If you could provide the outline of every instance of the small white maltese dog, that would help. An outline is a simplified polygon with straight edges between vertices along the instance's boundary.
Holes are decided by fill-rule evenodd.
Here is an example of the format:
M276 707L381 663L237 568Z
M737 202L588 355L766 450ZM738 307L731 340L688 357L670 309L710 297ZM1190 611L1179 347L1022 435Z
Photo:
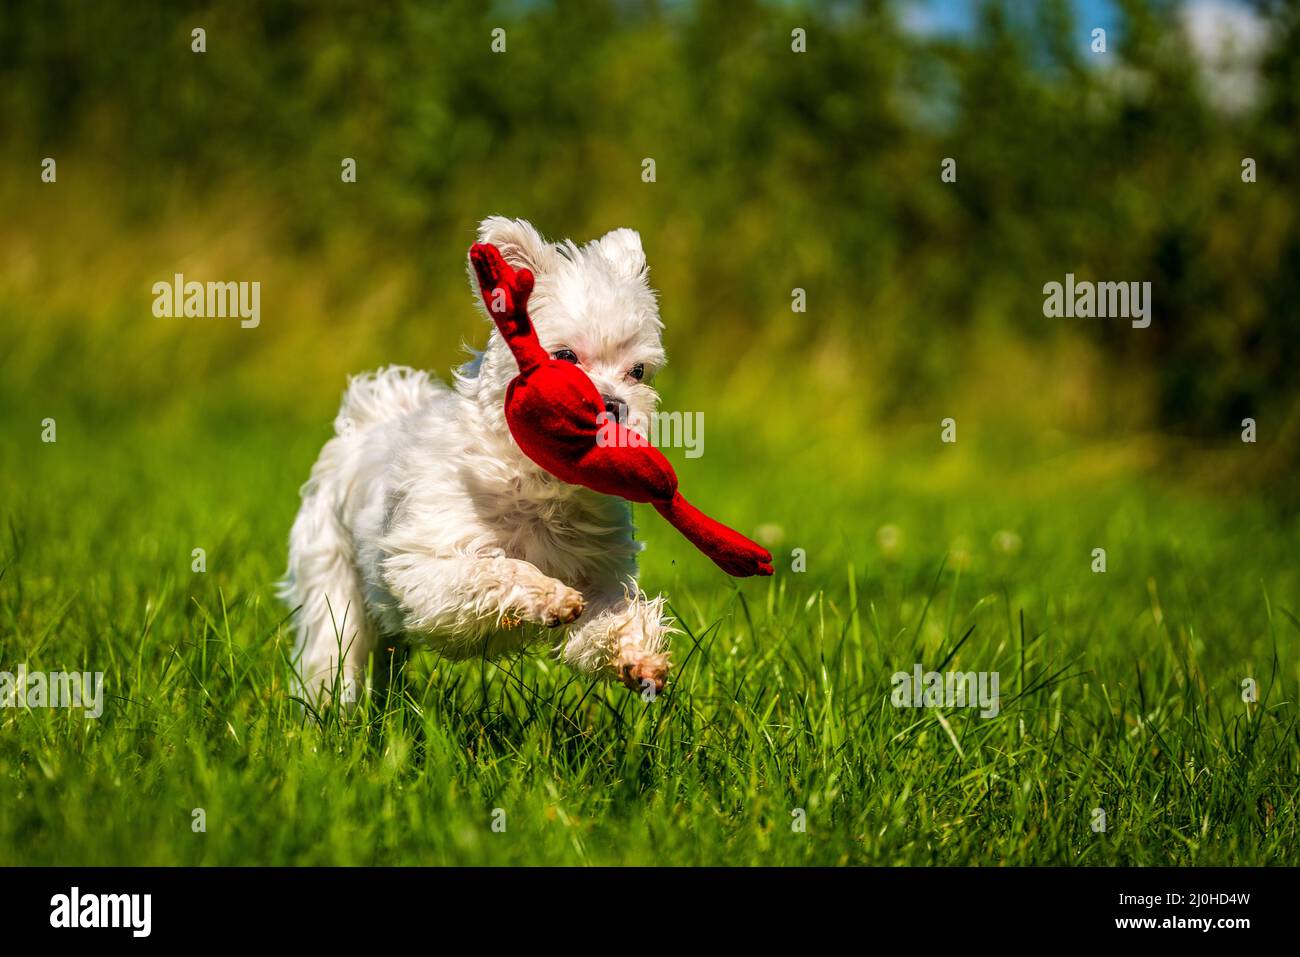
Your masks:
M353 704L366 687L368 661L376 655L375 675L390 666L375 653L400 644L435 649L450 658L498 657L545 637L565 663L583 674L617 679L635 690L661 690L669 668L664 597L646 598L636 583L638 544L627 502L559 481L538 467L517 448L503 416L506 387L518 372L514 357L493 325L486 348L455 373L450 387L424 372L395 366L350 379L330 438L312 469L289 540L289 565L280 596L296 611L296 693L317 706L337 694L344 707ZM659 398L649 383L666 361L660 337L662 327L639 234L620 228L580 248L570 241L549 244L527 221L490 217L479 226L478 240L496 245L510 265L531 269L537 282L528 306L542 345L553 357L579 364L605 399L607 411L627 424L650 422ZM469 282L485 318L472 269Z

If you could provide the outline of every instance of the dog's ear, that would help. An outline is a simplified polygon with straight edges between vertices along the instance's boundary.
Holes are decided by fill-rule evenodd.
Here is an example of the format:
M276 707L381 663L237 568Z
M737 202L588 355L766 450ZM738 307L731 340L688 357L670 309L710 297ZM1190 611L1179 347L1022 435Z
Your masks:
M614 268L618 275L634 281L644 280L648 273L648 266L639 233L629 228L620 228L610 232L594 243L604 257Z
M479 225L478 242L491 244L497 247L505 261L515 268L528 268L537 276L542 276L551 270L556 254L554 247L546 242L532 225L525 220L494 216L487 218Z

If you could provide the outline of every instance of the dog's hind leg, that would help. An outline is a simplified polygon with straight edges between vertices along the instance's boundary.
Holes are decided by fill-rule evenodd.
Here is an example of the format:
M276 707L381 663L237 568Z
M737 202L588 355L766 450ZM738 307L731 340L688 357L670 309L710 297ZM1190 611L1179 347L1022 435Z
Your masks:
M307 488L290 536L289 567L281 593L292 609L297 607L293 691L315 707L337 697L337 703L346 708L355 704L365 687L366 669L377 642L375 626L367 614L354 561L351 538L337 516L327 484Z

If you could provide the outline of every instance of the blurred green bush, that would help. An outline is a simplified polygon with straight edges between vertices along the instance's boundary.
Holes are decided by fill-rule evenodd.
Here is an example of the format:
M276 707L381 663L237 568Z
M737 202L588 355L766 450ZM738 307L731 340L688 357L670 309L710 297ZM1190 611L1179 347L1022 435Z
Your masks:
M89 4L52 0L8 4L0 21L0 193L10 214L0 306L9 386L94 348L117 378L97 380L90 360L83 383L142 390L147 373L120 374L142 348L198 375L207 367L163 334L111 339L87 329L87 313L122 316L142 303L141 283L170 275L166 248L248 247L298 285L329 284L292 300L303 335L232 336L204 362L262 362L337 393L332 362L407 360L392 345L473 333L461 257L478 219L495 212L528 217L549 235L585 238L622 224L642 231L680 367L766 396L793 379L817 403L849 404L849 422L933 421L964 400L997 399L996 415L1033 419L1035 404L1051 401L1056 424L1100 434L1149 428L1199 441L1234 441L1244 416L1256 417L1271 448L1259 475L1285 477L1300 458L1300 321L1300 14L1293 3L1255 3L1271 37L1253 108L1228 113L1208 103L1174 3L1127 0L1106 61L1097 60L1069 2L983 3L969 36L922 36L904 29L902 3L633 3L593 0L549 4L273 2ZM1064 277L1152 282L1155 320L1147 331L1114 322L1044 318L1042 286ZM375 345L321 348L319 366L308 371L304 342L336 319ZM64 200L39 193L39 157L59 156ZM112 267L83 272L91 236L120 256L121 286ZM39 290L54 278L83 288L59 310ZM365 324L351 328L333 312L368 302ZM340 160L357 158L358 183L340 186ZM434 309L461 314L451 325L422 325ZM940 182L942 158L957 159L957 183ZM1257 160L1258 183L1241 182L1242 157ZM790 311L792 288L807 289L808 312ZM207 53L190 52L192 28L207 30ZM492 53L490 30L505 27L508 52ZM14 249L36 258L35 273L16 270ZM807 30L808 53L791 52L793 28ZM641 182L643 158L655 158L657 182ZM386 300L395 262L407 267Z

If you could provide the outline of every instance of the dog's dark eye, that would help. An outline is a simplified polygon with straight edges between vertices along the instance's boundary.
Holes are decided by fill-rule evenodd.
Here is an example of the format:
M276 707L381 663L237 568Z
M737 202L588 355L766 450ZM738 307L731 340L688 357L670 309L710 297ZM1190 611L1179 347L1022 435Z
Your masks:
M575 352L570 349L560 349L553 354L553 358L560 361L569 362L574 364L578 364L578 358Z
M643 379L644 375L644 363L637 363L632 368L629 373L632 378L639 381Z

